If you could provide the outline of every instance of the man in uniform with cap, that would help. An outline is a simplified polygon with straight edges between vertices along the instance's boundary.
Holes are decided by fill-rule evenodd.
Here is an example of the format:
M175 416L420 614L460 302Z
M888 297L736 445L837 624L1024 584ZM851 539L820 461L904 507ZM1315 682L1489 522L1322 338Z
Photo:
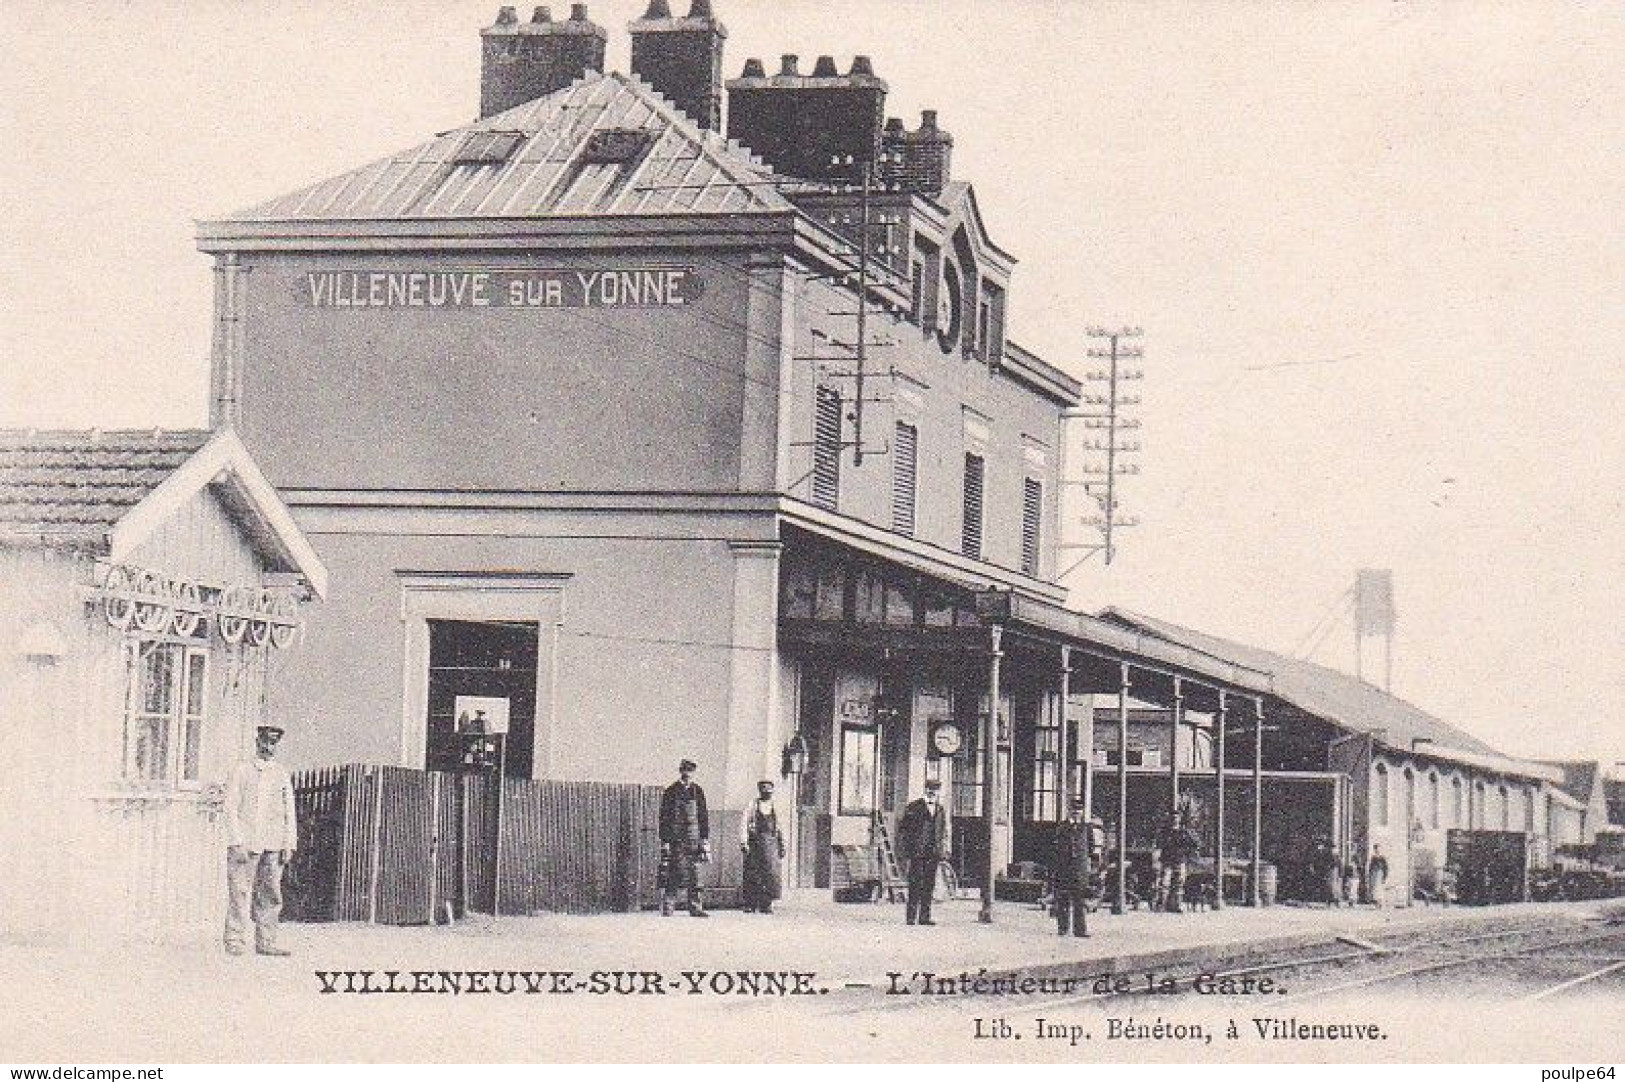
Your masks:
M907 887L907 907L906 920L908 924L932 925L931 908L939 864L950 856L951 838L949 815L939 801L941 784L935 779L925 781L924 795L906 805L898 826L897 856L906 865Z
M277 944L278 921L282 903L282 874L297 847L297 828L294 792L288 771L273 758L284 731L280 725L268 723L256 727L256 757L235 767L227 780L224 807L227 854L228 902L224 939L227 952L239 956L247 951L247 924L253 919L257 954L284 957L291 953Z
M698 764L685 758L679 764L679 779L663 791L659 823L661 850L660 885L663 891L661 910L663 916L671 916L678 892L686 892L689 915L696 917L707 917L700 900L697 865L709 859L709 833L708 810L704 789L693 780Z

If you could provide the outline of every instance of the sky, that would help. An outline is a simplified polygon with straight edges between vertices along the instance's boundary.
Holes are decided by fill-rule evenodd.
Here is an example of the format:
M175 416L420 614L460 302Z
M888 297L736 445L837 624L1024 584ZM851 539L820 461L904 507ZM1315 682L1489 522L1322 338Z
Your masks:
M1020 260L1011 291L1010 336L1078 376L1087 369L1087 324L1143 326L1141 470L1121 491L1122 511L1138 518L1109 568L1095 555L1068 576L1075 608L1117 605L1350 671L1355 659L1351 624L1331 619L1360 567L1393 569L1399 622L1393 646L1393 691L1514 755L1625 761L1625 517L1621 513L1625 402L1625 5L1598 3L1098 3L937 0L714 0L728 30L726 74L757 58L869 55L890 88L887 111L914 126L925 107L955 136L953 174L973 183L991 234ZM8 61L0 75L0 426L195 426L205 423L211 277L192 225L362 164L472 119L478 100L478 29L494 20L496 3L55 3L6 0L0 14ZM597 0L590 15L610 30L608 66L627 68L626 23L643 12L643 0Z

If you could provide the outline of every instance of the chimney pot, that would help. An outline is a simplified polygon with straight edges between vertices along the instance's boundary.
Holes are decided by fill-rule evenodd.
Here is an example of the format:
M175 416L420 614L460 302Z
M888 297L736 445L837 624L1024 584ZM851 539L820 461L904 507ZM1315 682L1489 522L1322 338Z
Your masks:
M511 25L518 23L517 17L516 8L512 6L501 6L496 21L496 26Z
M826 78L833 78L839 76L833 57L828 55L821 55L817 59L813 73L813 77Z
M553 22L550 7L543 5L535 7L531 22L544 24Z
M688 14L688 18L710 18L714 17L711 5L709 0L692 0Z
M795 76L799 74L798 67L799 57L795 54L783 54L781 57L781 68L780 75Z
M765 68L762 61L758 58L749 58L746 62L742 74L742 78L765 78Z
M904 122L899 118L893 117L887 119L885 126L885 131L890 134L893 133L900 133L904 131Z
M673 16L667 0L650 0L646 11L643 16L644 20L659 19L668 19Z
M850 72L854 76L874 77L874 72L871 57L864 55L858 55L854 57Z
M571 11L570 21L575 22L584 22L588 21L588 9L586 3L572 4Z
M937 126L938 111L934 109L922 110L921 117L921 130L932 131L936 130Z

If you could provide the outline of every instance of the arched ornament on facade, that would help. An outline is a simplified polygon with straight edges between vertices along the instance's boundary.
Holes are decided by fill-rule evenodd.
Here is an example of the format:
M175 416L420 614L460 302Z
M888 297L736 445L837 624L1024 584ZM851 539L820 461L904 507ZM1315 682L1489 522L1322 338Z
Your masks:
M188 640L216 636L227 644L286 649L299 640L303 633L297 589L238 584L210 584L169 576L130 564L98 564L98 582L87 591L87 602L98 610L110 626L126 634L169 635Z

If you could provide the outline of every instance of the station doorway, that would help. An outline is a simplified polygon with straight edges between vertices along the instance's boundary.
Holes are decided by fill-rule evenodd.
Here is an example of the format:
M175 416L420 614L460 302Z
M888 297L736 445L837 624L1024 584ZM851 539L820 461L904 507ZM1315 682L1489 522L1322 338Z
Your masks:
M505 774L510 777L531 778L534 754L539 624L532 622L482 622L430 618L425 763L428 770L454 771L460 768L465 734L502 727L506 729Z

